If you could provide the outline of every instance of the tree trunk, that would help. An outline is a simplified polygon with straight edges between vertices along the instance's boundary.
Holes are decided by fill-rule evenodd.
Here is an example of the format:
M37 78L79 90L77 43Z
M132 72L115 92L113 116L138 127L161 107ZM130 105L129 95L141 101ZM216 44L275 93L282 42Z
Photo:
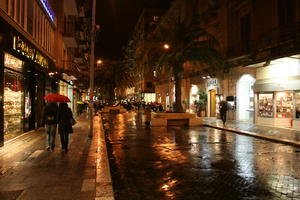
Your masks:
M183 109L181 101L182 97L181 96L181 77L180 73L176 73L174 74L175 82L175 110L173 111L178 112L183 112Z
M109 88L109 95L108 93L109 97L108 95L109 99L108 100L110 101L108 102L111 107L114 103L114 88L115 87L111 86Z

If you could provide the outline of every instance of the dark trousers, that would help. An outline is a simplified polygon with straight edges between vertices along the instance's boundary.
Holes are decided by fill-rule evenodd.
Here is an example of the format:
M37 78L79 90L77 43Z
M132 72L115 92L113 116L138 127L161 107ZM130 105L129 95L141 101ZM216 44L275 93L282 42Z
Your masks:
M226 117L227 111L221 110L220 113L221 121L222 119L223 123L224 125L226 121Z
M68 133L64 134L61 133L60 136L62 149L68 150L68 144L69 134Z

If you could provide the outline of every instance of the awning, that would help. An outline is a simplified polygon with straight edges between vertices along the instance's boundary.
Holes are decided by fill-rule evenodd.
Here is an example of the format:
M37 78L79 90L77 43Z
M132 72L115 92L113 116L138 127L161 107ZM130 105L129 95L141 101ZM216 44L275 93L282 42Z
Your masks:
M289 91L300 90L300 78L298 79L276 79L260 80L256 81L253 87L255 93L256 92L263 92L282 91Z

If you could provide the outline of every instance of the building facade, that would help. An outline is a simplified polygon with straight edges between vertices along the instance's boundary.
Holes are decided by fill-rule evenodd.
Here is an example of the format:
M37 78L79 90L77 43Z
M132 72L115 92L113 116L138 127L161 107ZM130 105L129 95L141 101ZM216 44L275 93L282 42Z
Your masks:
M44 104L44 96L49 93L60 93L60 81L64 81L72 91L66 95L73 99L73 84L68 80L64 80L62 76L62 72L67 71L64 67L64 59L60 55L66 51L59 46L62 37L60 24L65 12L58 12L58 5L46 0L9 0L0 2L0 67L0 77L1 81L0 86L0 147L6 141L23 133L41 126L41 115ZM71 51L68 55L74 54Z
M219 0L205 0L183 1L173 1L169 10L161 18L157 29L148 34L156 34L160 28L168 28L172 31L172 20L179 17L188 24L195 15L201 20L201 27L206 29L210 33L219 41L218 51L222 54L227 63L223 70L215 71L208 71L202 63L197 64L185 63L182 75L182 105L187 112L195 112L195 101L198 97L199 87L206 90L208 98L206 117L218 117L218 103L222 100L226 100L233 106L229 113L229 119L283 127L299 128L299 86L298 81L299 77L299 14L300 2L295 0L287 1L281 0L245 1L235 0L231 1ZM169 74L162 72L155 85L155 90L157 101L163 103L166 109L171 109L174 101L174 84L173 79Z

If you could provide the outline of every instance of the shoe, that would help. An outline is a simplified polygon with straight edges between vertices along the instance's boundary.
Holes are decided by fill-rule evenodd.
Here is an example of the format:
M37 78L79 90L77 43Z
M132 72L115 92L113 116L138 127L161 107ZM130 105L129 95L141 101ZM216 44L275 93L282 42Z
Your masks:
M50 152L50 146L49 146L46 148L48 152L49 150Z

